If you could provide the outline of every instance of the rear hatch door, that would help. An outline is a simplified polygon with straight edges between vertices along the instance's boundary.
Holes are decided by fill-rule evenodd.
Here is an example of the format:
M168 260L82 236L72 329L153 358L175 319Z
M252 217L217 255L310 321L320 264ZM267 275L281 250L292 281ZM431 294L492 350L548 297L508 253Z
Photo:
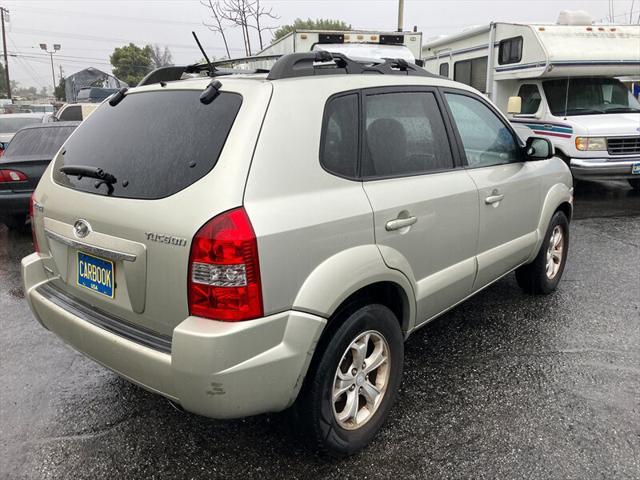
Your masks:
M191 240L199 228L217 214L240 205L253 150L271 93L271 87L267 82L224 79L220 95L208 106L200 102L199 97L207 83L200 82L185 87L185 82L136 89L115 106L105 103L80 125L59 153L36 193L36 201L44 208L36 210L38 238L44 240L51 256L48 266L54 274L53 286L99 310L128 322L164 335L171 335L173 328L188 316L187 275ZM104 182L92 175L64 174L65 167L98 168L115 178L115 182Z

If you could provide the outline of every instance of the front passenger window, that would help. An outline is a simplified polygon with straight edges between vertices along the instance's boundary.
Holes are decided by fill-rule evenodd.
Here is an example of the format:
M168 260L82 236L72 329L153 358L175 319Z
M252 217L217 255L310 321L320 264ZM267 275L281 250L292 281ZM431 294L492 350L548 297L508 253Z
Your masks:
M469 167L480 167L511 163L521 161L521 151L517 142L512 133L493 111L480 101L467 95L446 93L445 95L463 144Z

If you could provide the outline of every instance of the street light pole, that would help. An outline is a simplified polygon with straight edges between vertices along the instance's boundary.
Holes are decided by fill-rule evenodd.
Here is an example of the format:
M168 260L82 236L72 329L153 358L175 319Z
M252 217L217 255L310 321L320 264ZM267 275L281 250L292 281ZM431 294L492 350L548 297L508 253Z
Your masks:
M403 29L403 24L404 4L404 0L398 0L398 24L397 31L402 33Z
M48 49L47 44L40 44L40 48L45 51L50 55L53 85L53 91L55 95L56 83L54 65L53 60L53 56L57 51L61 49L61 45L59 44L53 44L53 48L50 52Z
M9 13L9 11L2 7L0 7L0 12L2 28L2 35L4 55L5 73L6 81L7 95L8 99L12 99L10 82L9 73L8 56L6 44L5 21L5 13Z

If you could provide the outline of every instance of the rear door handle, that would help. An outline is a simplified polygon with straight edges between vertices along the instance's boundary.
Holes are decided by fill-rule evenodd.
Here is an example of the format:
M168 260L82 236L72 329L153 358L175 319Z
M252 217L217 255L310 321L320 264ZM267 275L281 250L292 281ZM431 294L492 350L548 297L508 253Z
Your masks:
M385 227L387 231L392 231L401 229L407 227L411 226L417 222L417 217L412 216L405 218L397 218L386 223Z
M504 199L504 194L494 194L485 198L485 203L489 205L492 204L499 202Z

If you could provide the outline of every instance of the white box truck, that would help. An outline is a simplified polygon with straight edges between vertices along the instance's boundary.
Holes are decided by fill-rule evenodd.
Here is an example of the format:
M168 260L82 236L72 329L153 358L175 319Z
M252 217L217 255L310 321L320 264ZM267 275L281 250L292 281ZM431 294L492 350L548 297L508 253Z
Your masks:
M280 55L291 53L323 50L335 53L341 53L354 59L365 58L371 58L380 59L384 58L403 59L414 64L421 59L422 32L393 32L356 30L352 31L334 31L294 30L277 40L257 54L257 56Z
M595 25L586 12L570 12L562 11L556 24L493 23L464 31L459 34L424 42L423 55L426 70L472 86L484 93L508 116L523 139L533 135L548 137L553 143L557 154L569 164L576 179L627 179L634 189L640 189L640 105L629 89L617 77L638 77L640 73L640 25Z

